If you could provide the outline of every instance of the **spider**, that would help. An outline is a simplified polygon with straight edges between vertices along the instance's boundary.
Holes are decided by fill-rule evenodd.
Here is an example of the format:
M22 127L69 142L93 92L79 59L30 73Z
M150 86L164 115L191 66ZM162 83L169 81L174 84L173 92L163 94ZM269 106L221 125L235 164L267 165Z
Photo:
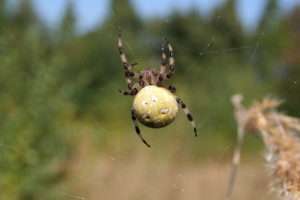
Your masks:
M181 108L192 125L195 136L197 136L197 129L191 113L182 99L175 95L176 91L175 87L171 85L165 86L163 82L171 78L175 72L175 63L173 47L171 45L167 40L161 45L161 63L159 69L148 68L139 72L134 71L134 67L137 63L130 64L126 54L124 51L122 36L119 31L117 43L121 61L124 69L124 73L128 89L126 90L118 90L121 94L135 97L133 105L131 109L131 117L136 133L144 144L148 147L151 145L146 141L142 135L138 125L138 121L151 128L161 128L171 123L175 119L178 108Z

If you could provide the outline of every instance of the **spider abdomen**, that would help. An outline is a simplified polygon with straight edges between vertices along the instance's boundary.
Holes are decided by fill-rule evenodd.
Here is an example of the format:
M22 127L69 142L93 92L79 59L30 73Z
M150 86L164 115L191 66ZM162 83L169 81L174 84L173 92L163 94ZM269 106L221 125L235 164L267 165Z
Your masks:
M133 107L134 111L138 120L143 124L149 127L154 128L158 128L166 126L172 122L173 122L177 114L178 110L178 105L175 96L168 90L164 88L152 85L142 88L134 98Z

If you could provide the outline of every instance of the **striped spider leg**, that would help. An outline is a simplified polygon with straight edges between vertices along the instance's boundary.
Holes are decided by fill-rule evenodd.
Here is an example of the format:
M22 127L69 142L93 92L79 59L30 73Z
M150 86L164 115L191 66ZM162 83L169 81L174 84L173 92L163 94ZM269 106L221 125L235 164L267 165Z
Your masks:
M133 69L134 65L136 65L136 63L130 64L128 61L127 55L125 54L123 44L122 36L120 32L119 32L118 36L118 40L117 44L120 56L121 61L124 69L124 73L127 84L129 91L120 91L122 94L127 95L134 95L138 92L136 87L132 87L134 86L134 79L138 77L138 73L134 72Z
M129 63L128 60L127 56L124 51L123 43L121 33L119 33L118 38L117 44L120 56L121 61L124 69L126 82L127 82L128 90L124 91L123 90L119 90L120 93L124 95L135 96L141 88L142 87L140 83L142 83L141 81L137 82L136 79L141 77L138 73L133 71L133 68L136 63L132 64ZM136 133L142 141L147 147L151 147L150 146L143 137L138 126L136 115L133 109L131 111L131 117L135 130Z
M166 79L170 79L171 77L175 72L175 65L174 50L171 44L166 39L165 42L161 47L161 56L160 75L159 80L160 82ZM176 100L179 106L179 108L180 106L190 122L193 128L195 136L197 136L197 130L196 125L191 113L184 102L178 97L176 97ZM176 87L172 85L170 85L166 88L174 94L175 94L176 90ZM167 56L165 46L167 46L168 50L168 58Z
M165 42L161 45L161 61L159 73L159 79L158 81L159 83L167 79L170 79L171 77L175 72L175 64L174 51L172 46L165 38ZM168 53L167 51L166 53L166 47L167 45L167 49ZM167 57L167 52L168 54L168 56Z
M137 134L141 140L146 146L150 148L151 146L144 138L142 134L141 133L140 129L138 125L137 119L134 109L131 109L131 114L132 120L135 130Z
M195 136L197 136L197 130L195 122L191 113L185 103L178 97L176 97L176 100L178 104L181 108L187 117L188 120L191 124L192 125Z

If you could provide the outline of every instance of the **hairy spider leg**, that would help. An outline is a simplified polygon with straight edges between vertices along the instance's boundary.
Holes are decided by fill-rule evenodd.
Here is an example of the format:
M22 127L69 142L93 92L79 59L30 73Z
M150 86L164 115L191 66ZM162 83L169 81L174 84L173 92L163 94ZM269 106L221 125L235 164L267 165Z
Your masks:
M131 115L134 127L137 134L142 141L146 146L150 148L151 147L149 143L147 143L147 142L143 137L141 133L140 128L139 129L138 124L136 116L134 109L131 109Z
M120 56L121 61L123 65L125 73L125 78L127 82L128 86L128 89L132 89L133 82L133 78L138 76L138 74L137 73L133 71L133 66L137 64L136 63L132 64L128 63L128 60L126 55L124 51L123 43L121 33L119 33L118 36L118 42L117 44Z
M169 91L174 94L176 93L176 87L173 85L169 85L168 88Z
M134 96L138 93L138 89L134 88L131 90L119 90L119 91L122 95L129 96Z
M176 97L176 100L179 106L180 106L187 117L187 118L190 122L193 128L193 130L196 137L197 135L197 130L196 125L191 113L184 102L178 97Z
M166 76L169 79L175 72L175 63L174 52L173 48L169 42L167 42L168 49L169 53L169 71Z
M161 48L161 61L159 75L158 79L160 79L157 81L161 82L166 79L167 79L166 74L167 76L168 66L168 61L166 53L166 49L165 48L166 44L164 43L162 43Z
M135 82L137 83L133 83L131 88L127 90L119 90L120 93L126 96L135 96L138 92L141 88L142 90L143 85L142 87L139 82Z

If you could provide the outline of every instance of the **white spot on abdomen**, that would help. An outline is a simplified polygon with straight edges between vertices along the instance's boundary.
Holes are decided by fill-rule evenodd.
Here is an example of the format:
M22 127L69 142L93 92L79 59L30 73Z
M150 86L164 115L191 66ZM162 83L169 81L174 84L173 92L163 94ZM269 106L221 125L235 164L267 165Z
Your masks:
M153 102L157 102L158 98L155 96L151 96L152 103Z
M164 108L160 110L160 113L162 114L166 114L170 111L169 110L168 108Z

